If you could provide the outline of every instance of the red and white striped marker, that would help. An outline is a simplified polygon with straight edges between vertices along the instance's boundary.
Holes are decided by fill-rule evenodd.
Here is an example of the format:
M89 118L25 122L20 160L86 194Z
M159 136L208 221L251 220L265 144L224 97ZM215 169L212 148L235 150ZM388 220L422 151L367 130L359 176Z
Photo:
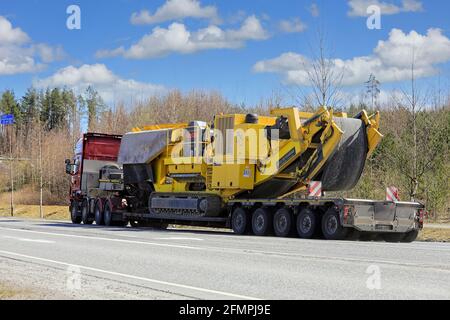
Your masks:
M389 201L395 202L400 201L399 192L398 188L391 186L386 189L386 200Z
M311 181L309 184L308 188L309 196L312 197L321 197L322 195L322 185L321 181Z

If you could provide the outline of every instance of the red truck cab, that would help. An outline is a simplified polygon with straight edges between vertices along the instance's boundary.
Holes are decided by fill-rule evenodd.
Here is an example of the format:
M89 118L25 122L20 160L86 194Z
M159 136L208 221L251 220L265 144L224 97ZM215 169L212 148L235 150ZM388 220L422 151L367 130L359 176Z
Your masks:
M71 175L70 192L71 212L75 200L78 209L83 201L89 198L91 192L97 188L99 184L100 170L106 166L117 166L117 159L120 147L122 135L113 135L94 133L86 133L77 143L74 149L74 156L72 160L66 160L66 173Z

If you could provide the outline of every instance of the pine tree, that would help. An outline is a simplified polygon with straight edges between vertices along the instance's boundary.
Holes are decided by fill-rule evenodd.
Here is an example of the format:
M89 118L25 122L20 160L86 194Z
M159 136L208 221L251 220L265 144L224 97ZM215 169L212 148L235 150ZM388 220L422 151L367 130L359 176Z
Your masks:
M22 123L22 113L20 109L20 106L16 99L13 91L11 90L6 90L2 95L2 96L0 100L0 111L4 114L13 114L15 119L15 122L19 128Z

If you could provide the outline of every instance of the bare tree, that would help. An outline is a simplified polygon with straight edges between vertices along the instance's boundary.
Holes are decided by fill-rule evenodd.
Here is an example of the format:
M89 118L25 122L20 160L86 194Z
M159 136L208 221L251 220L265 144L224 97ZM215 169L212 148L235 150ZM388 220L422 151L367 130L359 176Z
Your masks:
M331 58L330 51L326 45L326 38L322 30L319 29L317 37L317 46L313 51L313 60L310 62L305 62L303 67L306 71L312 92L313 98L318 106L333 106L337 107L340 105L341 99L339 95L339 90L342 84L344 74L343 70L338 70L335 66L333 59Z

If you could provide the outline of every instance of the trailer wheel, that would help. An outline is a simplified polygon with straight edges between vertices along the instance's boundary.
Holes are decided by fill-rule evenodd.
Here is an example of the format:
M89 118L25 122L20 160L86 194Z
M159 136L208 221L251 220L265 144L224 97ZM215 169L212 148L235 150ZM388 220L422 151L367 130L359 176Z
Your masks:
M130 220L130 225L132 228L136 228L140 227L140 225L138 221L134 220Z
M71 220L73 224L80 224L82 220L81 215L80 217L78 213L79 211L79 205L78 201L74 201L76 200L72 201L70 209L71 209Z
M249 232L250 226L249 216L248 212L244 208L238 207L236 208L235 208L232 214L231 222L232 228L235 234L242 235L246 234Z
M408 232L401 241L401 242L408 243L414 242L417 238L419 234L419 232L418 230L415 230Z
M300 238L307 239L311 239L314 235L316 230L317 224L317 216L314 212L314 211L308 208L304 208L299 214L297 218L297 232Z
M252 229L253 233L257 236L265 236L269 234L271 232L272 228L273 219L272 219L270 210L267 208L262 207L257 209L253 212L252 219Z
M103 211L101 199L97 199L95 203L95 206L94 213L96 225L104 225Z
M281 237L286 237L290 235L292 231L293 219L292 211L286 208L279 208L281 209L277 210L274 216L273 222L274 232L276 236Z
M326 240L344 240L348 232L348 228L343 227L341 224L339 214L335 210L331 208L324 215L322 219L322 232Z
M397 243L401 241L405 236L405 233L385 233L387 234L383 234L382 237L386 242Z
M103 210L104 222L105 226L111 226L113 225L113 221L112 216L113 215L111 205L109 200L105 201L104 212Z
M88 201L84 199L81 205L81 215L83 224L87 225L91 225L93 222L94 221L90 215Z

